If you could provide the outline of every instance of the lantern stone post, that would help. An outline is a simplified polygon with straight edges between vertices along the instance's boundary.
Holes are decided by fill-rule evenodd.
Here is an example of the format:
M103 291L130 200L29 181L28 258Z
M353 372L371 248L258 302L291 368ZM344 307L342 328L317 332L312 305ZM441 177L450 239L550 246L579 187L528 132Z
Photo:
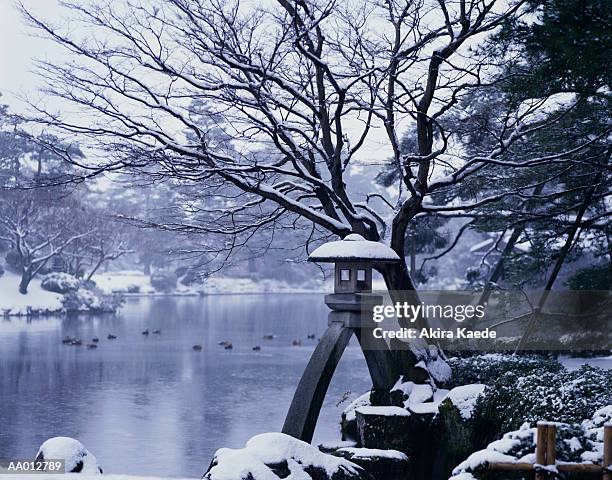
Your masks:
M398 255L391 249L381 243L366 240L359 234L350 234L342 240L326 243L315 250L309 257L309 261L335 263L334 293L325 296L325 302L331 310L328 319L328 326L311 357L298 385L283 426L282 432L307 442L311 442L323 401L337 365L351 337L355 334L361 346L373 384L373 398L384 399L397 380L397 376L390 352L384 340L377 340L370 333L375 326L371 314L374 306L382 303L383 297L372 293L372 268L382 263L400 261ZM370 335L367 339L363 335Z

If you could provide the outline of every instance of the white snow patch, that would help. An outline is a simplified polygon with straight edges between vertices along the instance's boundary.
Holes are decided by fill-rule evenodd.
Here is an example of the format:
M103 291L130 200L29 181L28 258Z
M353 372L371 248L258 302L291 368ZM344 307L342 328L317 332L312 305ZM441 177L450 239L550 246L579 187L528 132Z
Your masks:
M433 399L433 390L431 386L427 384L417 384L412 387L412 390L408 399L405 403L406 406L414 405L422 403L429 401Z
M212 480L235 480L246 477L249 473L259 480L277 480L278 478L267 465L276 464L286 461L290 474L289 478L301 479L307 477L302 468L312 466L323 469L330 478L335 473L343 470L357 474L360 470L356 465L345 459L321 453L316 448L309 444L281 433L264 433L251 438L242 449L220 448L215 455L216 464L204 478Z
M405 409L400 407L394 406L364 406L356 408L356 412L363 415L390 416L408 416L411 414Z
M484 391L486 387L484 384L473 384L456 387L452 389L447 395L446 397L459 411L462 418L467 420L471 418L477 401Z
M46 291L41 288L41 280L35 277L30 283L28 289L28 293L24 295L19 293L18 288L20 281L20 277L14 273L6 272L0 279L0 313L8 312L11 315L26 315L29 308L33 310L43 310L51 312L61 312L63 308L62 301L63 296L60 294Z
M586 358L580 357L559 357L558 360L566 369L571 370L575 370L579 368L583 365L589 365L593 367L597 367L605 369L612 369L612 356L605 356L603 357L590 357Z
M501 462L507 462L512 463L517 462L515 458L509 455L493 450L484 449L476 452L472 454L452 471L453 475L457 476L465 472L472 472L479 467L488 463ZM456 477L451 477L455 480L456 480Z
M351 234L346 236L343 240L329 242L322 245L313 251L309 256L309 261L322 262L330 262L346 260L372 260L399 261L400 259L396 252L383 243L365 240L360 234Z
M338 452L345 452L350 454L352 459L365 459L375 457L394 459L403 461L408 460L408 456L402 452L395 450L390 449L388 450L382 449L360 448L347 447L338 449Z
M54 437L45 441L41 446L36 456L37 459L42 453L42 458L47 459L65 459L65 471L70 472L76 468L77 464L82 463L82 468L79 472L93 474L101 473L101 469L98 464L96 457L88 451L82 443L75 439L68 437Z
M437 414L439 411L439 402L428 402L426 403L422 403L408 406L411 413L418 414Z

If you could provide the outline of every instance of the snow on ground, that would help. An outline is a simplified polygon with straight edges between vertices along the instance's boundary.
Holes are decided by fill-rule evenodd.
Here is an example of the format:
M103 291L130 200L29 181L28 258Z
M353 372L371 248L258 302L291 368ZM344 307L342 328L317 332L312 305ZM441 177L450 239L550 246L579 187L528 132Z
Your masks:
M239 294L262 293L319 293L327 289L321 285L316 285L313 287L302 287L289 284L283 281L270 279L258 280L247 278L211 277L205 283L201 290L205 294Z
M30 283L27 294L23 295L18 292L18 286L20 282L20 277L14 273L6 272L0 279L0 313L8 312L12 315L25 315L29 307L35 310L62 311L62 305L61 301L63 297L61 294L45 291L41 287L39 278L34 278Z
M168 293L156 292L150 282L149 276L137 271L118 271L94 275L93 279L99 288L108 294L118 292L130 295L130 290L134 290L133 295L182 295L221 294L281 293L305 293L320 292L324 289L319 286L315 288L308 288L291 285L283 281L269 279L259 280L247 278L213 277L206 280L204 285L186 286L178 283L176 289Z
M116 292L126 293L133 288L138 289L141 294L155 293L155 289L151 285L149 276L137 271L119 271L117 272L112 272L96 274L92 278L98 287L106 294L110 294Z
M559 357L559 361L566 369L570 370L574 370L578 369L581 365L589 365L593 367L598 367L604 369L612 369L612 356L606 356L604 357L593 357L589 358L577 357Z

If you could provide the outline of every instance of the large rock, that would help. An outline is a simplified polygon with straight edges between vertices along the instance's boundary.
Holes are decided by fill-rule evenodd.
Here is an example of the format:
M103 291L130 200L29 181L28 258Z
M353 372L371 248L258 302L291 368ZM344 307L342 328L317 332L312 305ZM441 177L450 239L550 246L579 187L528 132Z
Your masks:
M68 437L53 437L44 442L39 449L36 458L38 460L64 459L65 463L65 469L66 473L101 474L103 472L97 461L96 457L88 451L82 443L75 439Z
M307 443L281 433L264 433L251 438L242 449L235 449L223 448L217 451L209 469L204 476L204 480L270 480L274 479L317 480L373 480L369 473L359 466L345 459L322 453L318 449Z
M392 480L404 480L409 469L409 458L405 453L395 450L387 450L363 448L345 447L337 449L333 454L344 458L362 467L377 479Z
M359 438L359 444L363 447L377 449L392 449L405 451L408 443L409 431L410 414L405 408L393 406L389 407L365 406L356 408L356 416L357 430Z

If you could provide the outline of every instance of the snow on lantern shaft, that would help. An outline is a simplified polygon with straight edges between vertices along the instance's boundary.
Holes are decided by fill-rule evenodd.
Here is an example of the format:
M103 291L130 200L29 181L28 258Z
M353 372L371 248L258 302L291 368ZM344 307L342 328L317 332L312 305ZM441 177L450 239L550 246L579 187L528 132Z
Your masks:
M309 255L309 261L323 263L335 263L335 270L334 293L356 293L372 291L372 267L382 263L397 262L401 259L392 249L382 243L365 240L360 234L349 234L343 240L329 242L320 246Z

